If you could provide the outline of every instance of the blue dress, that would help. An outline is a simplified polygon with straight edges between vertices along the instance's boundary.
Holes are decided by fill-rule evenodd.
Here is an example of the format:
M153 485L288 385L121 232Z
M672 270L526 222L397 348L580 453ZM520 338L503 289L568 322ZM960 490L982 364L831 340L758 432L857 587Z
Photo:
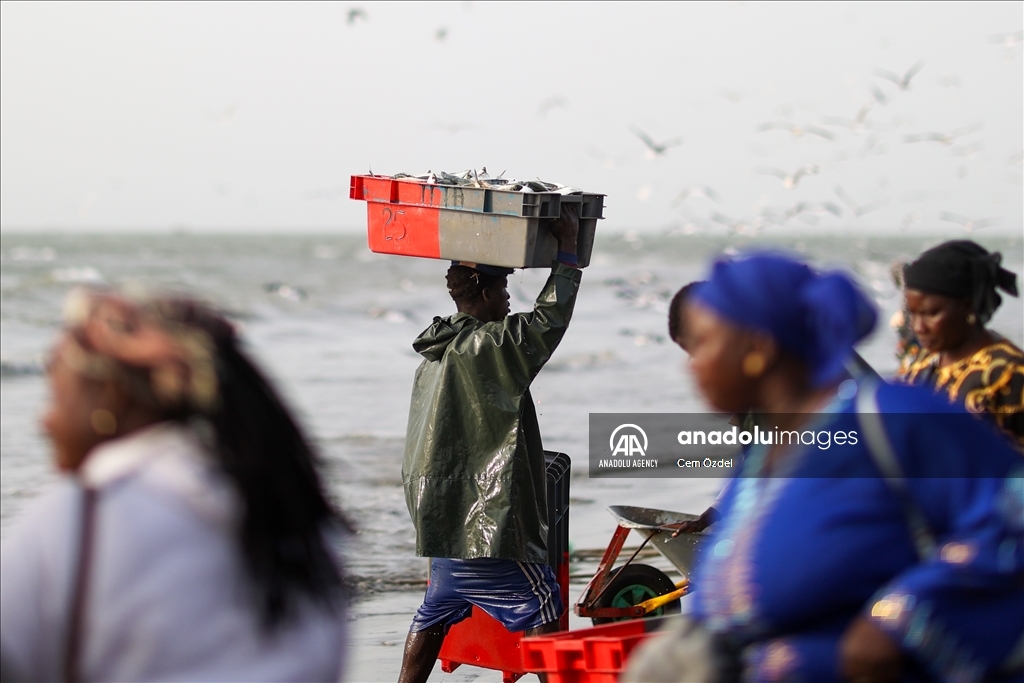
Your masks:
M1024 460L990 427L918 388L883 384L859 389L873 392L894 455L904 476L896 480L883 478L876 458L869 450L855 399L837 400L806 429L814 445L796 445L769 477L764 467L768 446L754 446L722 502L723 519L717 524L696 575L694 614L712 631L727 635L743 648L747 676L755 680L839 681L839 638L854 618L864 613L908 654L905 681L971 681L995 678L1024 640ZM912 530L913 512L923 521L935 547L922 558ZM845 432L841 446L834 437Z

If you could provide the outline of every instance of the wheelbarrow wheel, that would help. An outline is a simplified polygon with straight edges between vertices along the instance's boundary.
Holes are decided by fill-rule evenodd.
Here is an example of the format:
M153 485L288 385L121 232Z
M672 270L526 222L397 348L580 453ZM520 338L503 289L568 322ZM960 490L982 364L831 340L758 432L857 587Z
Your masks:
M629 564L612 570L610 577L610 583L597 602L597 607L630 607L645 601L674 591L676 587L673 581L662 571L652 566L643 564ZM676 599L646 614L644 618L680 613L680 600ZM595 625L631 619L633 617L596 617L591 619Z

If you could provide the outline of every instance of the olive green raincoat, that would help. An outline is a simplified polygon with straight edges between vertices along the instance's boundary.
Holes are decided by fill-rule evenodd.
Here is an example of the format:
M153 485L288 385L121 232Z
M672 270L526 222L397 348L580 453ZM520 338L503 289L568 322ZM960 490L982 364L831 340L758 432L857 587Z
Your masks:
M468 559L487 557L546 563L547 512L545 462L537 418L529 386L561 340L571 316L581 276L580 270L556 262L532 312L509 315L505 320L485 323L465 313L438 319L414 341L413 348L425 358L415 375L403 468L406 501L417 532L418 556Z

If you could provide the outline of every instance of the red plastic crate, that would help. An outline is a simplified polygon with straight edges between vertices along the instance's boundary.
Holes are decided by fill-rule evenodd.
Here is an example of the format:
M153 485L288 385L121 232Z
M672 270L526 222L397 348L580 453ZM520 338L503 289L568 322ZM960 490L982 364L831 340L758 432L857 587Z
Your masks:
M597 221L603 217L603 195L585 194L563 196L556 193L525 193L478 188L437 185L379 176L351 176L350 198L367 202L368 247L374 252L418 257L463 261L515 268L549 266L558 253L557 242L540 221L558 216L563 202L579 206L579 236L577 242L577 259L580 267L588 266L594 243Z
M474 606L470 617L452 627L446 637L439 656L442 672L451 673L462 664L466 664L501 671L503 683L512 683L527 672L523 667L523 661L520 651L523 632L509 632L502 624Z
M531 672L546 673L549 683L614 683L623 670L632 650L656 630L663 622L659 619L637 619L598 626L593 628L525 638L520 643L523 659L523 668Z

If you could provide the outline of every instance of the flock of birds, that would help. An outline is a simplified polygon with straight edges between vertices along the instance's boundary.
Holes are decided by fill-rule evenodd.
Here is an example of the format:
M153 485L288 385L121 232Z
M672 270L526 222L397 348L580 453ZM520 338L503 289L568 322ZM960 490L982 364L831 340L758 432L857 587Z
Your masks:
M886 206L890 200L883 198L858 202L838 183L832 190L836 200L800 201L786 207L760 207L752 217L734 218L713 209L705 218L695 215L689 207L689 201L698 197L719 205L722 195L707 184L683 187L669 203L688 220L682 229L687 233L716 226L725 226L731 233L754 235L771 226L780 226L795 218L814 226L824 216L860 218ZM831 142L837 142L836 129L845 129L855 134L873 130L869 116L878 107L884 107L909 90L926 63L920 60L901 73L877 67L872 74L880 81L868 84L869 97L852 118L825 116L820 119L821 125L788 121L768 121L756 127L757 133L785 132L796 138L808 136ZM975 139L959 144L982 129L983 123L975 123L948 131L932 131L903 135L903 143L930 143L949 147L953 156L971 158L983 149L982 141ZM804 178L823 173L819 164L806 164L792 170L764 166L753 169L753 174L776 177L784 190L795 190ZM633 125L629 130L642 144L649 160L664 157L685 143L681 136L664 139L657 138ZM948 211L938 213L939 220L960 225L968 233L998 224L998 220L991 218L972 218ZM1024 31L991 35L989 41L1007 51L1024 42ZM543 100L537 108L537 116L545 119L553 110L569 106L565 96L557 95ZM870 134L861 151L861 157L882 152L877 134ZM367 12L358 6L347 11L347 24L352 26L368 20ZM454 134L474 128L471 124L435 124L435 128ZM612 169L617 161L591 147L588 153ZM903 228L923 220L919 211L903 216ZM940 79L944 85L959 85L959 77L946 75ZM433 38L443 42L448 36L447 27L439 27ZM1021 164L1023 152L1009 157L1008 164ZM650 196L650 188L642 188L637 196L645 199ZM741 95L728 93L722 96L736 102ZM957 173L961 179L967 174L962 166Z
M365 21L368 19L368 14L363 8L357 7L352 7L347 10L346 19L347 25L352 26ZM434 33L434 39L440 42L445 41L448 36L448 27L441 26L436 29Z
M857 201L840 185L834 185L833 193L838 201L800 201L784 208L762 207L752 217L734 218L714 209L703 219L687 209L689 200L696 198L706 199L717 205L721 203L721 194L708 185L693 185L681 189L671 202L671 206L680 210L688 220L682 231L689 233L701 228L724 225L731 233L754 235L773 225L780 226L795 218L814 225L825 215L861 217L885 207L890 201L884 198L868 201ZM768 121L756 127L757 132L785 131L797 138L810 135L831 142L838 140L831 127L844 128L855 133L867 131L872 127L868 117L875 107L886 106L902 93L910 92L912 83L925 64L923 60L912 65L902 74L883 69L874 69L874 76L896 86L887 93L876 81L867 86L871 97L860 108L853 118L830 116L822 117L820 125L787 121ZM963 145L957 143L984 128L982 123L976 123L945 132L933 131L903 135L903 143L933 143L950 148L953 156L971 158L984 148L980 140L972 140ZM795 190L804 177L821 174L822 168L816 164L806 164L792 170L774 167L756 167L753 174L776 177L784 190ZM633 126L630 130L643 144L649 158L663 157L673 148L683 144L682 137L659 142L642 130ZM995 218L973 218L949 211L941 211L936 217L941 221L957 224L967 233L999 224ZM1024 31L993 36L990 42L1009 48L1022 42ZM922 221L920 212L904 215L902 227ZM1018 153L1008 158L1008 165L1020 164L1024 153ZM866 144L864 153L879 143L873 136ZM962 168L959 177L964 177Z

